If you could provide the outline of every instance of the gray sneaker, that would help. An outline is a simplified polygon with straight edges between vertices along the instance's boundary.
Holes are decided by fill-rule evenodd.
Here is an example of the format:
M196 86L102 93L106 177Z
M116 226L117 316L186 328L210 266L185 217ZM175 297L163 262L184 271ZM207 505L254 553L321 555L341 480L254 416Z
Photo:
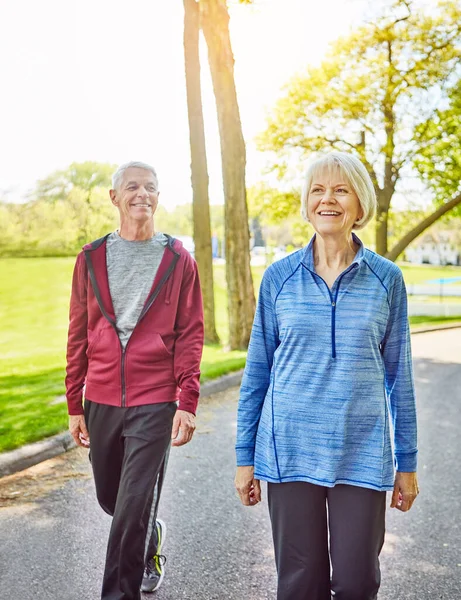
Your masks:
M152 558L148 560L144 571L141 589L142 592L151 593L159 589L164 577L166 557L161 554L162 547L164 543L166 535L166 524L160 519L156 519L157 543L157 553Z

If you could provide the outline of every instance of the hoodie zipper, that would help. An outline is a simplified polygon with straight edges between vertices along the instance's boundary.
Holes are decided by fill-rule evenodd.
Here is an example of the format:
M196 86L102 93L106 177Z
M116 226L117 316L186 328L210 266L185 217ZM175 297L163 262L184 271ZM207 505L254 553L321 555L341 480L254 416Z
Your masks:
M97 284L91 259L91 257L86 253L88 269L94 292L100 308L103 315L113 328L119 340L121 351L121 407L126 407L126 392L125 369L125 359L128 346L135 329L152 305L155 300L158 296L163 286L172 273L181 255L173 248L172 242L168 247L174 254L172 262L157 286L148 298L146 303L142 310L137 322L124 349L119 337L115 322L107 313L103 305Z
M135 329L148 311L158 296L161 290L172 273L180 256L172 247L171 249L175 255L171 264L154 291L148 299L128 340L124 350L122 347L121 368L121 377L122 393L121 406L126 408L126 392L125 369L125 360L127 349Z

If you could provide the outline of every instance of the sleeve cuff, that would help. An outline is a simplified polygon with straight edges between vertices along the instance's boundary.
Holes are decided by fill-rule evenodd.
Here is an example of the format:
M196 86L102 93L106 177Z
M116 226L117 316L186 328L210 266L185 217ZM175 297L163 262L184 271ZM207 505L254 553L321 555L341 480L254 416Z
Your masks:
M81 394L79 398L71 398L67 397L68 411L68 415L71 416L80 415L84 414L84 412L82 400Z
M181 392L179 396L179 400L178 409L184 411L189 412L195 415L196 413L199 398L198 395L194 395L189 393L185 393Z
M395 466L397 471L402 472L416 472L417 468L417 451L410 454L395 453Z
M245 448L236 448L236 452L237 466L254 466L254 447L247 447Z

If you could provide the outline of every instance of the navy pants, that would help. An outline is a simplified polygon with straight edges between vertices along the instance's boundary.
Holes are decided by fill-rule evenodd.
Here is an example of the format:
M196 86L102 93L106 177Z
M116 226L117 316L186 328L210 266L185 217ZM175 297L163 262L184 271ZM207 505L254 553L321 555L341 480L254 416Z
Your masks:
M339 485L329 488L304 482L290 482L275 484L268 483L268 499L275 551L275 557L278 575L278 585L277 600L340 600L376 600L380 585L379 555L384 542L385 524L386 493L349 485Z
M85 400L85 418L90 437L90 456L94 477L98 502L105 512L113 517L108 543L101 600L141 600L140 587L146 560L156 554L156 543L155 522L162 483L164 477L170 444L173 418L176 411L176 402L171 402L124 408L104 405Z

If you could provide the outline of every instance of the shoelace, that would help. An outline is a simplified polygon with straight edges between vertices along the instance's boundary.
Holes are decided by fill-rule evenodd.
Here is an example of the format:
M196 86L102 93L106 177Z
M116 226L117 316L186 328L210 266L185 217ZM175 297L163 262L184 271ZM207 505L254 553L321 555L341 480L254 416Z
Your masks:
M145 570L147 576L152 574L157 575L161 572L161 568L166 562L166 556L159 554L153 556L153 558L147 562L146 568Z
M153 558L154 562L156 562L159 566L163 566L166 562L166 556L160 554L156 554Z

